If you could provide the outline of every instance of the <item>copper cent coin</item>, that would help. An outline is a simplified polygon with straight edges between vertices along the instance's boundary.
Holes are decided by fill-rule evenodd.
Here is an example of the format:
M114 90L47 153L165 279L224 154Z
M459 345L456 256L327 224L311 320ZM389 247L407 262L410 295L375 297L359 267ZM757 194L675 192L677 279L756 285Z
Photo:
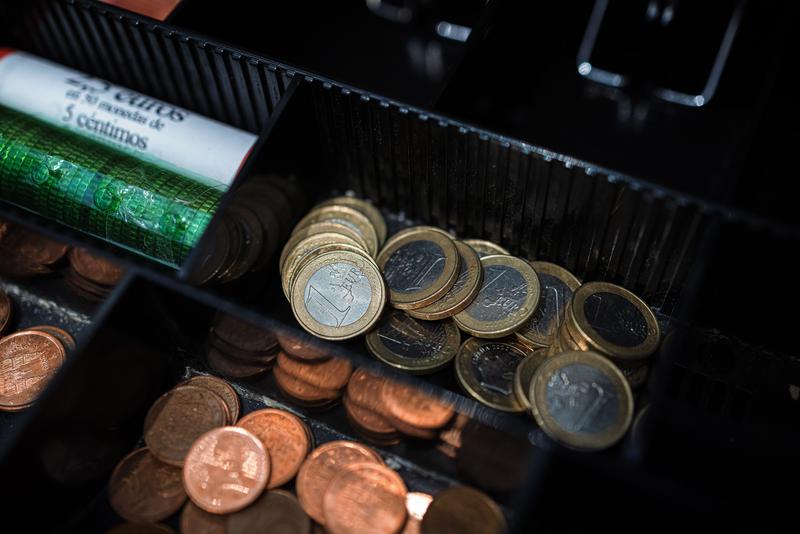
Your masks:
M291 358L280 352L277 358L277 364L282 370L300 380L322 389L332 389L337 390L342 388L347 384L352 372L352 364L345 358L331 358L325 361L312 363L300 361Z
M118 463L111 476L108 487L109 498L111 506L117 514L129 521L136 523L155 522L165 519L179 510L186 500L186 496L181 479L181 469L160 462L145 447L131 452Z
M63 364L65 356L65 349L58 340L49 334L35 331L23 331L8 336L0 340L0 410L18 410L31 404L41 393Z
M107 286L111 286L116 284L121 280L125 273L123 269L114 263L103 258L94 255L82 248L75 248L69 251L70 264L75 271L80 275L95 283Z
M323 510L326 529L332 534L395 534L401 530L406 520L406 499L407 489L401 477L393 470L381 464L364 463L352 465L338 473L326 490L323 500Z
M422 391L413 385L403 382L387 380L381 390L381 398L392 423L400 422L420 429L433 430L443 427L451 420L455 412L451 405L433 396Z
M241 408L240 400L236 392L232 386L224 380L211 376L195 376L183 382L183 385L189 385L201 387L208 389L215 393L224 401L229 413L229 424L234 424L238 420Z
M311 520L303 510L295 496L288 492L279 489L264 493L253 505L227 517L227 534L249 534L255 532L261 532L273 534L310 534L311 528Z
M323 360L329 358L329 351L320 345L307 342L295 336L284 333L276 333L276 336L283 351L288 355L301 360Z
M269 454L272 468L267 486L268 489L276 488L288 482L295 477L310 449L309 433L305 424L296 416L286 411L277 409L261 409L247 415L236 425L251 432L260 439Z
M325 491L333 478L348 466L365 462L382 463L380 457L372 450L358 443L347 441L333 441L320 446L311 453L301 467L297 477L296 490L299 501L306 513L319 523L324 524L323 501Z
M25 330L34 331L39 331L47 333L58 339L67 351L73 351L76 347L76 343L75 339L71 334L60 328L48 325L41 325L39 326L30 327Z
M226 534L226 521L225 517L207 512L198 507L189 499L185 505L181 514L180 521L180 529L181 533L190 534Z
M213 428L222 426L227 423L229 415L223 400L209 389L187 385L177 387L161 396L152 406L145 419L144 438L145 442L153 454L162 461L172 465L181 466L191 446L200 435Z
M340 390L322 389L297 378L283 370L281 367L276 367L273 372L277 385L286 395L303 403L308 403L315 404L320 403L324 404L337 399L340 395Z
M246 362L226 356L223 352L214 347L209 347L207 351L206 356L209 366L214 370L229 378L242 379L252 378L267 371L271 368L273 360L267 359L261 363L250 363Z
M489 496L475 489L465 486L454 486L438 494L428 508L421 522L422 532L426 534L454 533L465 534L505 534L508 529L506 521L501 509Z
M10 320L12 312L12 303L9 297L4 291L0 290L0 335L1 337L6 328Z
M269 456L261 441L250 432L242 428L228 426L208 431L195 441L186 458L183 471L184 485L189 496L196 505L209 512L217 514L226 514L241 510L256 500L264 489L270 474L270 461Z
M268 352L276 347L277 341L273 334L270 332L227 314L218 314L213 325L213 331L219 338L232 345L248 352Z

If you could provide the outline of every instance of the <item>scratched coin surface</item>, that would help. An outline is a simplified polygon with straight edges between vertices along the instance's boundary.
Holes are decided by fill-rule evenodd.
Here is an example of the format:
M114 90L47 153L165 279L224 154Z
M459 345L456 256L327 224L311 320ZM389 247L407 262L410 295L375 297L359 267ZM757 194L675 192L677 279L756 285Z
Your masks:
M483 277L480 292L468 307L453 317L461 329L475 337L488 338L500 338L512 333L523 325L535 311L540 299L540 284L536 272L529 263L516 257L500 255L492 255L481 258Z
M341 389L347 384L353 369L349 359L338 357L332 357L324 361L312 362L301 361L290 357L280 351L277 358L277 364L284 371L292 375L296 378L321 389Z
M292 233L297 233L310 224L320 222L331 222L344 225L359 233L367 243L369 256L374 257L378 250L379 244L378 236L375 228L368 217L358 210L348 206L338 205L328 205L314 208L298 223Z
M411 316L426 320L438 320L453 316L467 307L474 299L480 290L483 273L478 255L472 248L460 241L455 241L460 259L459 274L454 284L448 292L435 302L425 307L407 311Z
M370 448L358 443L350 441L331 441L313 450L301 467L296 479L296 491L300 504L308 515L317 522L324 525L323 499L328 486L335 476L350 465L370 462L382 464L381 458Z
M241 409L241 404L238 396L235 390L228 382L213 376L193 376L181 384L184 385L191 385L206 388L217 394L224 402L228 410L229 417L228 424L233 424L238 420Z
M195 505L191 500L188 500L184 506L180 518L180 533L205 534L226 534L226 517L220 515L209 513Z
M9 296L0 288L0 337L7 327L10 321L12 313L12 302Z
M156 400L146 416L144 426L144 439L152 454L163 462L181 467L191 446L198 437L210 429L228 424L229 415L223 399L209 389L190 385L181 385L166 393Z
M322 207L332 205L339 205L351 207L361 212L368 217L376 231L378 237L379 245L381 245L385 242L387 235L387 227L384 219L380 212L374 205L367 201L354 197L344 196L340 196L322 202L317 206Z
M311 333L324 339L337 340L348 339L366 332L377 322L386 303L387 293L381 273L371 259L350 251L339 251L321 255L303 265L298 273L292 289L291 305L294 315L302 327Z
M642 300L626 289L606 282L592 282L583 285L574 294L570 307L572 323L576 333L584 338L592 349L621 362L626 363L644 360L655 351L660 340L660 329L654 314Z
M266 492L254 503L245 509L228 516L226 534L250 534L256 532L262 532L272 534L311 534L311 521L300 505L296 497L287 491L279 490Z
M208 431L196 440L187 455L183 470L183 481L189 498L199 507L208 512L218 514L226 514L238 511L249 505L259 497L266 486L270 473L270 458L261 441L249 431L239 427L226 426Z
M626 379L613 363L598 354L591 352L567 352L546 359L537 369L530 386L529 397L535 419L544 432L556 441L568 447L579 450L599 450L609 447L622 438L631 423L633 411L633 402L631 390Z
M508 412L524 412L525 406L518 401L513 384L516 370L527 355L527 349L513 338L501 340L484 340L476 338L470 338L463 343L456 358L455 364L457 377L462 388L471 396L480 402L495 409Z
M136 450L126 456L118 463L111 476L108 486L109 501L115 512L126 520L136 523L147 523L163 520L180 510L187 498L183 486L180 469L159 461L145 447Z
M44 390L49 382L56 374L65 361L65 350L62 344L54 337L47 333L35 331L23 331L0 338L0 410L15 411L29 406Z
M510 255L510 252L504 248L490 241L477 239L467 239L462 241L475 250L480 258L491 255Z
M361 249L355 241L340 234L327 232L312 235L300 241L288 254L281 271L282 285L286 298L290 298L290 290L297 273L305 262L326 252L332 252L338 250L347 250L356 253L363 253L365 257L369 255Z
M535 372L548 355L547 349L541 348L527 355L517 367L514 374L513 385L514 392L516 397L519 402L526 410L530 410L531 407L529 399L530 384L534 376Z
M311 444L307 427L298 417L284 410L267 408L255 411L242 418L237 425L249 431L259 438L269 454L271 466L271 471L267 485L268 489L276 488L285 484L294 478L310 450Z
M455 283L459 273L460 259L456 245L449 235L441 230L424 226L418 226L401 231L391 238L380 252L376 260L383 274L390 293L389 301L392 306L401 309L413 309L428 306L446 294Z
M471 534L504 534L509 530L502 509L487 495L473 488L465 486L454 486L443 491L434 497L421 522L422 532L426 534L444 534L448 533Z
M537 273L540 283L541 296L537 307L530 319L517 331L517 335L533 345L539 347L548 347L552 342L560 325L563 323L567 306L572 297L573 293L580 285L579 280L567 270L553 263L536 261L531 263Z
M368 349L373 356L391 366L413 374L424 374L434 372L446 366L456 354L460 345L460 332L451 318L440 321L427 321L415 319L402 310L391 309L386 311L377 326L365 336L365 341Z
M407 489L401 477L393 470L383 465L370 462L352 465L338 473L329 484L323 499L323 511L326 530L332 534L397 534L402 528L407 517L406 504Z
M417 387L408 383L391 380L386 380L383 384L381 390L381 400L386 410L386 414L392 423L404 432L404 426L411 426L417 428L429 430L436 430L447 424L453 417L455 413L452 405L428 393L422 391Z

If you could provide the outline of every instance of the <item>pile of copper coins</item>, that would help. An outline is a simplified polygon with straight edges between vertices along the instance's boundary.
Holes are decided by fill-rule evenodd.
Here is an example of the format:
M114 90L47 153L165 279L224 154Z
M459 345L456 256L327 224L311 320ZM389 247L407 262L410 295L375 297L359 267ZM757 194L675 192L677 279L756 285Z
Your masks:
M0 411L15 412L23 410L31 406L61 368L68 353L75 349L75 341L72 335L59 327L48 325L34 326L6 335L12 322L14 308L12 300L4 291L0 290Z
M272 369L279 349L275 336L268 332L253 326L246 322L237 320L231 316L219 313L215 318L208 335L206 352L209 365L213 370L229 378L244 379L256 377Z
M81 248L72 248L67 245L50 239L42 235L19 226L0 221L0 273L12 277L25 278L52 274L60 270L61 265L66 262L67 268L64 273L64 282L76 294L86 300L94 302L104 301L125 275L125 271L116 264Z
M405 532L474 532L477 524L482 532L502 534L508 530L501 508L486 494L467 486L452 486L435 495L409 491L404 480L378 452L358 442L339 440L317 445L312 429L299 417L281 408L262 408L240 417L242 409L238 394L227 382L211 376L195 375L155 400L144 421L144 446L123 457L113 472L107 489L112 510L129 523L116 526L111 532L131 532L135 523L141 531L173 532L161 522L179 513L180 532L291 532L310 534L314 528L333 534L356 532L394 533Z
M615 402L614 430L599 449L610 445L623 435L629 424L632 393L646 382L649 359L659 345L660 329L653 312L636 295L619 286L601 282L581 283L572 273L553 263L520 259L489 240L457 240L443 230L427 226L407 227L384 241L387 227L379 211L366 201L350 197L337 197L316 206L297 226L282 252L280 265L284 292L301 327L315 336L335 341L365 334L366 348L375 358L392 367L413 374L435 373L454 363L456 378L466 394L485 405L505 412L529 412L554 439L579 449L583 447L543 423L550 413L562 413L555 405L549 409L536 400L542 394L556 404L563 402L580 422L590 419ZM539 368L547 362L542 374L566 380L571 368L561 354L572 354L580 369L592 369L572 377L590 380L565 383L556 395L556 380L547 383L545 393L535 393ZM609 386L600 393L592 389L592 379L601 380ZM564 364L554 370L552 360ZM581 433L579 426L572 425L573 433Z
M198 285L211 283L224 284L235 281L250 273L263 271L269 264L279 247L285 240L293 224L305 211L307 205L304 194L295 182L287 178L273 175L255 175L233 193L230 203L221 214L219 222L208 239L203 240L197 253L197 261L188 278L191 283Z

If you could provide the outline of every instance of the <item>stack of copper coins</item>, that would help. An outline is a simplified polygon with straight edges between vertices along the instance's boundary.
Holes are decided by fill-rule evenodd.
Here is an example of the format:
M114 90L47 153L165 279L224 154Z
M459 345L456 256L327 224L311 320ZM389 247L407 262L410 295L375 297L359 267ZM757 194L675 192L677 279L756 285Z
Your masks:
M272 369L278 353L279 347L276 337L270 332L257 327L226 314L218 313L215 318L208 335L206 353L209 366L220 374L230 378L243 379L256 377Z
M288 353L285 348L277 355L277 363L273 372L278 387L291 403L307 409L324 410L335 406L340 400L352 373L352 364L346 359L328 355L310 354L306 351L290 349Z
M66 283L76 294L87 300L95 302L101 302L108 296L122 279L125 273L123 269L113 262L91 253L87 250L82 248L74 248L69 251L69 269L65 276Z
M0 289L0 411L16 412L30 407L44 390L52 378L57 374L64 362L66 357L75 347L75 340L72 335L60 328L48 325L34 326L2 337L9 330L13 313L13 302L5 292Z
M63 260L69 250L68 246L18 226L0 220L0 273L12 276L27 277L48 274Z
M356 434L373 444L386 446L395 444L400 442L400 431L389 421L382 399L382 390L387 378L370 372L364 368L359 368L352 374L343 399L343 403L349 422Z
M197 261L188 274L188 281L196 285L211 283L225 284L237 280L250 273L263 271L269 264L294 223L306 211L306 199L298 184L290 179L272 175L253 175L232 194L231 202L222 214L218 224L208 237L200 243L201 249L196 255Z

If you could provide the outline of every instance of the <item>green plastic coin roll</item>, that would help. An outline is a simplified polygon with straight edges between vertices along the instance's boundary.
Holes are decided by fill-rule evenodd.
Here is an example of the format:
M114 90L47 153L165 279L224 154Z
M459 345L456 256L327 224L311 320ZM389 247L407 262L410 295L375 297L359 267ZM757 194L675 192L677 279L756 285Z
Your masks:
M135 157L89 139L48 124L0 105L0 197L6 201L79 230L99 237L171 266L180 266L201 237L221 201L224 185L215 186L201 180Z

